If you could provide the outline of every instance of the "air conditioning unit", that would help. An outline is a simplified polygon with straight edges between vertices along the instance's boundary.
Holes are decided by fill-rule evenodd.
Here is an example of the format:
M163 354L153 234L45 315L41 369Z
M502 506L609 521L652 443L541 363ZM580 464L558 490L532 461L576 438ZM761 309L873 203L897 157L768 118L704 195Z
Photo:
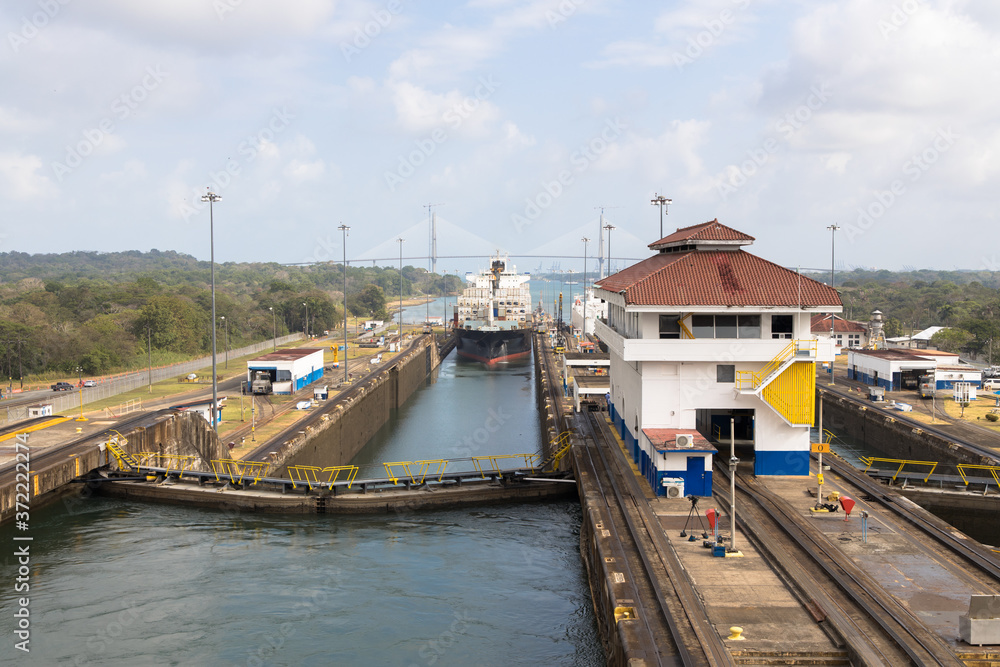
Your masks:
M684 478L662 478L662 484L667 498L684 498Z
M681 448L690 448L694 447L694 436L691 434L676 434L675 441L676 447Z

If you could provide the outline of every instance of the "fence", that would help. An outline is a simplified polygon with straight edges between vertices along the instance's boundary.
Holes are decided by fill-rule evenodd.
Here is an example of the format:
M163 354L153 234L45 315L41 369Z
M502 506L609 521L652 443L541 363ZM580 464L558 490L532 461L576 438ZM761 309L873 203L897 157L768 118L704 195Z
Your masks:
M102 380L94 387L83 388L82 392L84 405L144 387L150 384L179 376L183 376L207 367L211 366L211 355L201 358L148 370L134 371ZM73 414L74 410L79 411L81 403L80 390L39 399L37 403L52 404L53 414ZM272 349L274 344L273 340L266 340L241 348L229 350L230 357L238 358ZM8 406L5 412L0 412L0 424L17 422L27 419L27 405ZM297 333L276 339L278 346L304 338L303 334ZM217 353L217 372L224 361L225 353ZM244 369L234 370L241 375L245 373Z

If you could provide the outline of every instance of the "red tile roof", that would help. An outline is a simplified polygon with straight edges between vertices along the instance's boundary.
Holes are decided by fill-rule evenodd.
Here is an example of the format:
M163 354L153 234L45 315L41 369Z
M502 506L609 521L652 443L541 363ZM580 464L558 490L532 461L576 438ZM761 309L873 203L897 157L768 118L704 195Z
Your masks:
M704 251L657 254L596 283L597 287L611 292L623 294L627 305L710 306L841 306L842 302L837 291L817 281L741 250L719 251Z
M715 219L708 222L679 229L675 232L649 245L653 249L657 249L662 246L687 241L743 241L751 244L755 239L751 236L722 224Z
M834 316L833 328L835 333L866 333L867 329L863 324ZM830 333L830 314L817 314L812 316L811 321L811 331L815 333Z

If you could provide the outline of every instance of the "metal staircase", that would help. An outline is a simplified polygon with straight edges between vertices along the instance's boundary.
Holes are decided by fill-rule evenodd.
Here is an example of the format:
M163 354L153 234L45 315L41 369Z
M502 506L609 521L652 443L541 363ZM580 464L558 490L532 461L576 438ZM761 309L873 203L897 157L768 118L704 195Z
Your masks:
M794 340L759 371L737 371L735 390L737 394L757 396L766 403L790 426L810 426L814 420L815 380L815 363L817 355L817 339L807 340Z

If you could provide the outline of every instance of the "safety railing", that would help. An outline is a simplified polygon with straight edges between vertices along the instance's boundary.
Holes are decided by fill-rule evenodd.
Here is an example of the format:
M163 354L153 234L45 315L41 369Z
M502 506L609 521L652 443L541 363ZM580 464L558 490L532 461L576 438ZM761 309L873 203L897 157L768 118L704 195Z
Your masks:
M781 365L791 358L806 355L816 357L818 341L813 339L811 340L793 340L776 356L762 368L757 371L737 371L736 384L736 390L755 390L773 373L779 369Z
M996 483L1000 488L1000 466L994 466L974 464L956 464L956 467L966 487L970 483L965 472L968 470L984 470L989 472Z
M267 474L270 466L268 462L247 461L230 459L210 460L212 471L216 476L216 481L221 481L220 475L228 476L233 483L243 484L245 480L252 480L252 485L256 483Z
M120 470L138 470L139 464L135 457L124 449L128 441L119 431L113 431L116 435L109 439L106 445L107 451L110 451L115 458Z
M510 454L506 455L498 455L480 456L472 457L472 462L475 469L484 478L490 473L498 473L506 469L500 467L499 462L502 460L519 460L524 462L523 468L528 469L534 474L539 458L538 454Z
M572 445L571 438L571 431L563 431L555 440L550 443L549 448L550 454L538 467L544 470L547 468L554 470L558 469L559 464L569 451Z
M440 482L450 461L443 459L435 459L433 460L422 460L403 462L387 462L383 463L388 478L396 485L404 477L409 479L412 484L423 484L429 474L432 478L436 476ZM396 468L400 468L402 472L402 477L395 473Z
M926 483L938 465L938 462L923 461L915 460L893 459L874 457L861 457L860 461L866 465L865 472L872 468L875 463L886 463L899 466L892 478L893 482L907 465L926 466L931 466L923 481Z
M329 486L340 481L340 477L343 472L348 489L350 489L359 471L359 467L351 465L325 467L297 465L288 467L289 475L293 483L293 488L297 488L296 482L304 484L311 490L315 487Z
M136 455L138 466L163 468L169 473L177 472L182 476L183 472L194 470L199 457L192 455L183 455L165 454L154 452L141 452Z

